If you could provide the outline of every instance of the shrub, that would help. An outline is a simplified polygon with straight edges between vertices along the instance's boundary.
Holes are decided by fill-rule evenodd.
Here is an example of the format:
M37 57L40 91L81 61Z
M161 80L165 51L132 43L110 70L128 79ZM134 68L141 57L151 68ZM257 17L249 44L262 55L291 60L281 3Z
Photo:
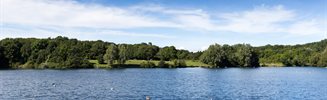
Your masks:
M155 66L156 65L152 62L148 61L144 62L143 61L140 65L140 67L147 68L154 68Z
M165 68L169 67L169 64L165 63L165 61L164 60L160 60L158 63L158 67Z
M174 60L173 63L173 67L186 67L186 64L184 60Z
M35 67L35 65L38 65L34 63L35 62L29 61L27 62L21 66L20 67L20 68L27 69L31 69Z

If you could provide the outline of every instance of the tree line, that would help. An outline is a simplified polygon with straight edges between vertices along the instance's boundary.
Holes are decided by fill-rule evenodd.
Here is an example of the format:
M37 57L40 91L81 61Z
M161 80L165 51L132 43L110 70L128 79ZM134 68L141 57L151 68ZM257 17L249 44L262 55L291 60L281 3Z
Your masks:
M131 59L144 60L156 60L169 61L186 59L191 60L197 60L202 53L203 52L190 52L186 50L178 50L173 46L168 46L161 48L151 43L129 44L117 44L110 42L105 42L100 40L96 41L80 41L76 39L70 39L66 37L59 36L55 38L40 39L32 38L7 38L0 41L0 66L2 69L13 68L13 69L20 68L46 68L65 69L70 68L93 68L94 66L88 60L96 59L100 64L106 63L110 66L119 65L123 66L126 61ZM144 66L149 66L149 64L145 64Z
M250 45L246 44L239 44L231 46L227 45L224 45L222 46L218 44L214 44L214 45L209 46L209 48L202 54L200 58L202 62L212 65L214 65L211 67L260 67L258 55L256 51Z
M327 57L326 53L327 49L327 39L325 39L318 42L309 43L301 45L268 45L254 48L259 52L260 63L264 64L275 63L281 63L285 66L316 66L327 67Z
M194 60L202 62L213 66L209 68L232 67L259 67L261 63L273 63L280 62L288 66L327 66L327 55L326 40L319 42L304 45L286 46L281 46L277 45L273 46L269 45L260 47L253 47L247 44L226 45L212 44L206 51L192 52L185 50L181 50L177 49L173 46L159 47L151 43L129 44L117 44L110 42L105 42L100 40L96 41L80 41L76 39L70 39L66 37L59 36L55 38L38 39L34 38L7 38L0 41L0 68L3 69L14 68L12 69L21 68L37 68L41 69L46 68L64 69L77 68L94 68L94 65L88 61L96 59L101 64L106 64L109 66L120 66L124 67L125 62L132 59L135 60L147 60L139 66L148 67L165 67L169 66L164 61L171 61L174 63L173 67L186 67L185 60ZM156 60L160 62L157 64L153 64L150 60Z

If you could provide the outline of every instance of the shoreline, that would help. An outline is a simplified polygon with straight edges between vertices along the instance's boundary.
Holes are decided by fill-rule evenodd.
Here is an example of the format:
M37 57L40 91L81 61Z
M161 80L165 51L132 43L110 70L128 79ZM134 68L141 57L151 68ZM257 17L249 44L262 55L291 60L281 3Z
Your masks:
M327 68L327 67L323 67L311 66L286 66L278 67L270 66L267 66L263 67L229 67L219 68L215 68L199 67L186 67L170 68L159 68L157 67L153 68L149 68L135 67L131 67L125 68L127 67L123 68L125 67L117 68L77 68L63 69L47 68L42 69L38 68L24 68L8 69L0 69L1 70L82 70L86 69L84 70L91 69L102 69L107 70L124 69L186 69L193 68L197 69L195 68L211 69L228 69L232 68L243 69L249 69L266 68L309 68L307 67L314 68Z

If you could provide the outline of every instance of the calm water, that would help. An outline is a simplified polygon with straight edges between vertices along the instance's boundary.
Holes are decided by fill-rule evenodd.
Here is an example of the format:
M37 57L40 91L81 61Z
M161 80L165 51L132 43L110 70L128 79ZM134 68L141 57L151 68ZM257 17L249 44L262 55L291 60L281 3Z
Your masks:
M145 99L145 96L149 96L153 99L226 99L287 99L302 99L327 100L327 68L314 68L308 67L304 68L296 67L290 67L288 68L267 68L245 69L236 68L220 69L189 68L173 69L139 69L135 68L108 70L94 69L72 70L4 70L0 71L0 99L52 99L125 99Z

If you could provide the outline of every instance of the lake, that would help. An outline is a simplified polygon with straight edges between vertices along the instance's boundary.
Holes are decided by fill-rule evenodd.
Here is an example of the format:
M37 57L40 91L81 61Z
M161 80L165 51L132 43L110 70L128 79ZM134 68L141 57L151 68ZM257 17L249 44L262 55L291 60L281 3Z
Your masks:
M203 99L207 100L211 99L215 100L220 99L273 99L296 100L300 99L327 100L327 68L301 67L265 67L261 68L236 68L216 69L194 68L160 69L161 68L152 69L132 68L107 70L103 69L91 69L69 70L0 70L0 99L47 99L51 100L58 99L88 99L92 100L97 99L145 99L146 95L153 99Z

